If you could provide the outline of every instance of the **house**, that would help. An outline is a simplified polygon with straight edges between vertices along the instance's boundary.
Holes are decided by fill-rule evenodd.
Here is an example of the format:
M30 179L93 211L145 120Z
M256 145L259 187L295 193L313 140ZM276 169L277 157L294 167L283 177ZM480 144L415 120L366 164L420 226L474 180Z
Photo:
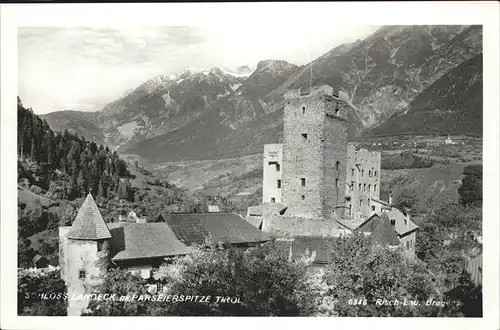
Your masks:
M256 228L239 215L231 213L199 213L159 214L156 222L148 223L135 216L136 222L105 223L91 194L88 194L71 226L59 227L59 262L61 269L61 277L65 282L70 296L88 293L95 286L101 283L107 270L114 267L125 269L144 278L149 278L152 269L174 257L181 256L191 253L194 245L203 245L207 239L217 242L221 241L227 246L247 247L270 241L269 235ZM88 300L77 300L69 299L68 304L68 315L80 315L88 307ZM36 261L41 262L41 258Z

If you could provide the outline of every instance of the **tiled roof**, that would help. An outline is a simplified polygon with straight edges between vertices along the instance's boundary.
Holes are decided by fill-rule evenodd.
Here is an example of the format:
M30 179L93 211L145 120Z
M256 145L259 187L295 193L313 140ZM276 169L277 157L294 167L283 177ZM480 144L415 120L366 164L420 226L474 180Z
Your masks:
M370 236L373 241L383 244L387 244L393 246L401 244L396 233L395 228L391 225L390 220L387 214L383 213L374 230Z
M359 230L361 232L370 233L374 231L380 219L380 217L378 214L374 213L369 217L361 224L358 226L357 230Z
M91 240L106 239L111 238L111 235L105 223L91 194L89 192L74 221L68 234L68 238L73 239Z
M259 228L261 227L263 221L263 217L255 216L246 216L245 219L248 222L254 226L254 227Z
M189 247L179 241L174 233L165 222L159 222L157 223L110 223L109 226L112 237L111 242L111 246L114 254L112 261L122 260L161 257L184 255L190 252Z
M233 213L175 213L171 214L162 214L163 218L173 231L178 238L187 245L198 244L203 244L208 236L215 242L221 241L232 244L241 243L249 243L262 242L270 240L269 235L256 228L240 216Z
M406 217L402 212L397 209L393 209L391 210L383 212L392 220L392 219L396 220L395 223L395 228L398 235L403 235L418 228L418 226ZM405 224L405 220L407 221Z

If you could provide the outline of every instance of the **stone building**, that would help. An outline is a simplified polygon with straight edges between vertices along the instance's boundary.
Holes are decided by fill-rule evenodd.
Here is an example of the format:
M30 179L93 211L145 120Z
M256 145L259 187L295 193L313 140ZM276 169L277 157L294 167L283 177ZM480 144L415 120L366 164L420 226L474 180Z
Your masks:
M253 226L240 216L233 213L202 213L160 214L155 222L146 222L135 216L135 222L127 222L105 223L91 194L88 194L71 226L59 227L59 262L62 278L67 286L68 298L68 315L80 315L88 306L89 301L85 299L70 299L92 292L95 286L99 285L108 269L114 267L125 269L144 278L149 278L152 269L176 256L181 256L191 253L193 244L203 244L207 238L237 247L253 246L270 240L269 235Z
M346 205L351 215L356 218L366 218L374 212L380 213L382 209L382 205L378 202L380 199L380 176L381 156L380 152L371 152L365 149L356 150L353 144L347 145L346 186Z
M357 150L353 144L348 144L347 133L348 112L351 107L347 93L340 91L336 94L331 86L324 85L313 87L307 90L292 90L285 93L284 126L283 144L268 144L264 146L263 200L260 205L249 207L246 218L254 226L289 242L294 242L294 238L301 237L302 243L295 243L298 249L302 246L319 242L318 237L340 237L362 229L368 235L375 231L374 239L397 246L403 245L410 255L414 253L415 231L417 226L394 210L390 202L380 201L380 185L381 153L363 149ZM392 220L397 221L392 227ZM302 244L304 240L310 243ZM380 223L381 215L384 220Z
M287 213L291 216L310 218L331 218L339 205L344 206L345 186L345 172L347 147L347 113L350 106L347 101L340 98L329 85L313 87L306 91L294 90L285 93L283 157L282 192L282 202L288 206Z

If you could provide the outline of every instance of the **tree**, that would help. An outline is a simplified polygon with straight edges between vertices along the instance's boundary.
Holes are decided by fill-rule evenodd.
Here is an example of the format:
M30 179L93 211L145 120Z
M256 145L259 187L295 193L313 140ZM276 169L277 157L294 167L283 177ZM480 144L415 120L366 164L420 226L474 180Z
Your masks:
M18 315L57 316L65 316L67 313L67 297L65 282L61 279L59 270L47 271L36 271L36 272L19 269L18 272Z
M320 281L308 271L311 260L302 260L291 262L272 247L262 247L252 248L246 251L234 248L225 249L220 245L207 243L207 248L196 247L190 256L178 258L171 263L165 264L154 272L152 284L160 285L164 288L156 294L192 296L211 296L209 302L203 303L192 301L169 304L158 302L145 303L138 301L126 303L112 300L89 303L90 315L243 315L253 316L260 315L289 315L313 315L324 309L333 310L331 305L319 306L326 302L321 294L323 289ZM95 290L101 293L110 292L120 295L149 294L146 290L147 282L122 270L112 270L107 274L104 283ZM238 299L241 303L222 302L217 300L217 296L224 297L229 296Z
M331 264L327 268L325 276L326 281L330 288L329 294L336 298L335 310L342 316L426 316L435 314L437 309L421 304L413 306L404 305L404 302L417 301L421 302L431 298L439 298L440 296L432 280L432 276L419 264L411 262L403 256L399 249L392 249L371 243L370 239L360 235L356 234L349 237L333 240L330 247ZM383 301L392 303L384 305ZM395 305L394 301L399 301Z
M461 187L457 190L460 196L460 204L465 206L472 205L482 202L482 179L479 175L469 174L463 178Z
M32 262L32 258L35 256L35 252L31 246L31 241L25 237L19 236L18 239L18 248L17 252L18 258L18 267L21 268L27 268L31 267Z

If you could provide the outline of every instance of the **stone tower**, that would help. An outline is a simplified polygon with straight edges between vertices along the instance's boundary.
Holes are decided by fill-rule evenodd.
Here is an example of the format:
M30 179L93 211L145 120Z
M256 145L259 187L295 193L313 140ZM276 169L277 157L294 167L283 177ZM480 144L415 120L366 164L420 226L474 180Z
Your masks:
M60 250L59 254L61 274L67 286L68 298L68 316L81 315L88 306L89 301L84 299L71 299L87 293L91 293L92 287L102 282L102 277L108 268L110 253L110 243L111 235L99 211L91 194L89 193L81 207L71 227L59 227Z
M345 203L345 191L347 147L347 114L349 106L346 93L335 94L332 87L325 85L312 87L306 91L292 90L285 94L284 127L282 188L282 202L288 206L287 214L300 217L330 219L335 211L341 212Z

